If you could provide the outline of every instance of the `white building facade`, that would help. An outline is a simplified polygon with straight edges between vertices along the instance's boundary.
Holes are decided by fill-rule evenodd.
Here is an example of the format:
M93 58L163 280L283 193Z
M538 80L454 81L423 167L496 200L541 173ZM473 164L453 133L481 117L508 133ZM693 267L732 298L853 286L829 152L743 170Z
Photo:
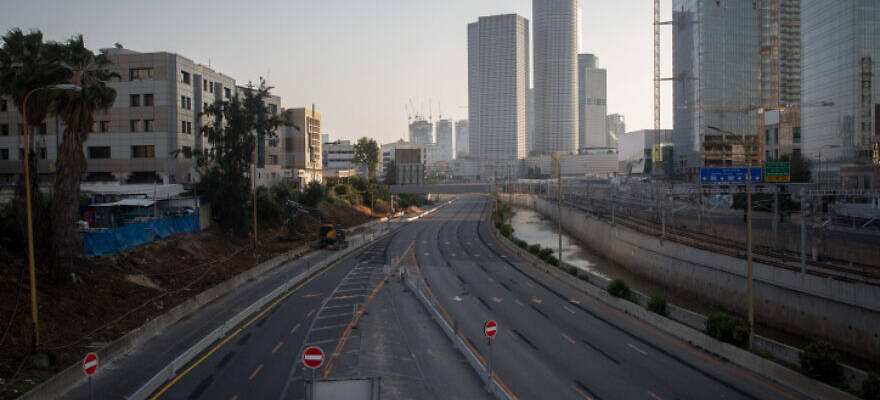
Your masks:
M606 70L597 67L598 58L592 54L578 54L578 126L579 148L609 147L606 124L607 104L607 81Z

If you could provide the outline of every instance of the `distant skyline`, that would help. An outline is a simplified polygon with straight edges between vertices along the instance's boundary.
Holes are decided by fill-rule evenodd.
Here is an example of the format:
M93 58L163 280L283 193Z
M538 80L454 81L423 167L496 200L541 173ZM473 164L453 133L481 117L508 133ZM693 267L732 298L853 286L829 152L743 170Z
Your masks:
M164 51L177 53L235 78L240 85L266 77L287 108L315 105L323 118L323 130L334 140L374 136L381 144L407 137L407 114L404 107L411 99L417 110L427 115L430 102L434 119L438 118L438 104L444 118L467 119L467 24L484 15L516 13L532 21L531 0L441 1L370 0L358 1L328 0L295 4L284 1L253 1L233 4L202 0L181 4L175 1L123 2L108 0L83 0L67 3L45 0L13 0L5 2L0 13L0 30L5 32L14 27L42 30L46 40L63 40L80 32L92 50L120 45L139 52ZM608 112L625 115L628 131L653 128L652 68L652 3L644 0L581 1L580 48L599 57L599 66L608 70ZM672 84L662 83L662 128L672 128ZM663 77L671 75L671 31L664 26L662 33ZM671 19L671 1L665 0L661 4L663 21Z

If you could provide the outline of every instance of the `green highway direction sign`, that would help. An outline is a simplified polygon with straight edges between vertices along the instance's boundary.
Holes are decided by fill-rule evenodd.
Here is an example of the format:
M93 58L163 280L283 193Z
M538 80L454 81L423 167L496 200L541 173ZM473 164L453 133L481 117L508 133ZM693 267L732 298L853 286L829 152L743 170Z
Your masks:
M766 162L764 168L764 175L765 173L764 182L790 182L791 179L790 174L790 162Z

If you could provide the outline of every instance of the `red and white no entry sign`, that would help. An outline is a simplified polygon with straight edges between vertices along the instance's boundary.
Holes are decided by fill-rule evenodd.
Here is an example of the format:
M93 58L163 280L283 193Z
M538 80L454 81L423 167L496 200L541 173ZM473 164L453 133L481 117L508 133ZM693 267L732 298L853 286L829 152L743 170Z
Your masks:
M496 321L492 320L490 320L485 324L484 331L485 335L489 338L493 338L497 333L498 329Z
M92 352L87 354L83 361L83 365L82 363L84 373L88 376L92 376L97 370L98 366L98 358L96 353Z
M324 353L321 348L314 346L310 346L304 350L302 357L303 364L307 367L313 369L319 368L323 364L324 360Z

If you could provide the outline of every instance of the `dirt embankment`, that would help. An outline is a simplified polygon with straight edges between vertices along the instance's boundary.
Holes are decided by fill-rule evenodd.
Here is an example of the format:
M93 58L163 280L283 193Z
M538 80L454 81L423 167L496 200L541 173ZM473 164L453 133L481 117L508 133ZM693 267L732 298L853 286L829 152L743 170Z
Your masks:
M188 298L254 266L255 260L250 236L236 236L210 229L202 232L179 234L168 239L143 245L118 254L76 260L74 271L75 277L53 280L48 271L40 270L41 260L37 259L38 274L37 279L41 348L49 355L50 365L46 367L35 367L29 355L32 345L29 286L24 248L0 247L0 399L11 399L77 361L86 353L120 337L149 320L165 312ZM312 234L296 241L281 240L288 233L285 226L261 229L259 236L261 244L256 262L264 261L280 253L302 245L312 239ZM350 227L370 220L369 216L354 210L331 206L328 210L327 222ZM300 221L302 231L317 232L317 221L307 217Z

